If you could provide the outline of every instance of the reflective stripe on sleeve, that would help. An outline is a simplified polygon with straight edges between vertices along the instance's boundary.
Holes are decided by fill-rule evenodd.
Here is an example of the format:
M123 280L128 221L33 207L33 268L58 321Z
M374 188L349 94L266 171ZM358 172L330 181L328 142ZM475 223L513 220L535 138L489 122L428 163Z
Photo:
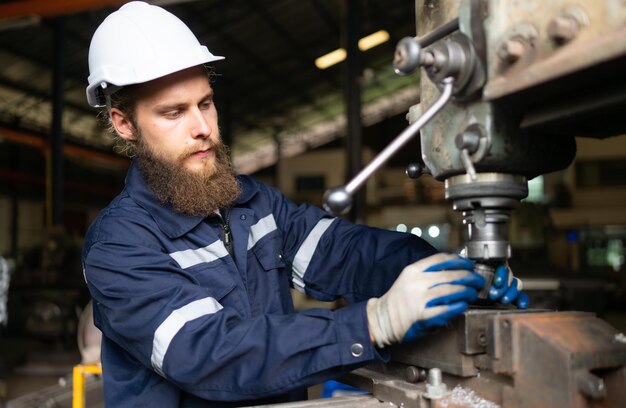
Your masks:
M160 325L155 332L151 357L151 363L153 367L160 375L164 376L163 371L163 361L170 344L174 337L186 323L200 317L216 313L223 308L218 301L211 297L207 297L190 303L183 307L173 311Z
M295 256L292 267L292 280L294 287L301 292L304 292L304 276L311 261L313 255L323 234L330 226L334 222L336 218L323 218L315 225L298 250Z
M277 226L273 214L270 214L265 217L259 220L256 224L251 226L250 231L247 248L249 250L259 241L264 237L277 229Z
M228 255L228 252L221 240L218 240L213 243L205 247L196 249L190 249L176 252L168 254L184 269L203 263L211 262Z

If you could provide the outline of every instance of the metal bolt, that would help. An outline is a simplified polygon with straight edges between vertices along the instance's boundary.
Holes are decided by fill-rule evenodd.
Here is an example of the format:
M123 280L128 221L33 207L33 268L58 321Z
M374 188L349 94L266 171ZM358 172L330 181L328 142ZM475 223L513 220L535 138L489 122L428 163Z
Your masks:
M428 384L432 386L438 386L442 384L442 374L440 369L438 368L433 368L429 370L428 375Z
M557 16L547 25L547 34L556 44L564 44L574 39L580 30L580 25L574 17L568 16Z
M444 396L447 392L447 388L446 384L442 382L442 374L440 368L431 368L428 372L428 379L426 384L426 388L427 392L425 395L425 397L433 399L440 398Z
M485 332L484 331L480 331L477 335L477 343L479 346L483 346L483 347L487 345L487 337Z
M516 39L508 39L503 43L498 51L498 57L502 60L510 63L514 63L522 57L526 51L527 46L523 41Z
M470 154L474 153L478 150L481 136L478 132L474 131L467 130L457 135L455 139L455 143L458 149L467 149Z
M406 381L412 383L416 383L420 381L424 381L426 378L426 371L417 367L413 366L408 366L406 369L405 375Z

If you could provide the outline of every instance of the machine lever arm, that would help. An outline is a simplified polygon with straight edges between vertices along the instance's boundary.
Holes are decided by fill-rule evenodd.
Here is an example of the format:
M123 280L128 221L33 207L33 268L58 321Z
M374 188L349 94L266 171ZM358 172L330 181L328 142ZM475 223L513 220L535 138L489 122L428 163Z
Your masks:
M454 80L452 77L447 77L441 81L443 85L442 91L439 97L415 122L411 124L399 135L363 169L351 180L343 187L336 187L329 190L325 193L324 202L324 209L327 211L337 215L346 213L350 208L352 203L352 195L366 182L369 177L385 163L401 148L417 134L421 129L425 125L440 111L445 107L452 97Z
M459 19L458 17L454 19L443 24L427 34L419 38L414 38L420 45L423 48L427 47L437 41L438 41L454 32L459 29Z

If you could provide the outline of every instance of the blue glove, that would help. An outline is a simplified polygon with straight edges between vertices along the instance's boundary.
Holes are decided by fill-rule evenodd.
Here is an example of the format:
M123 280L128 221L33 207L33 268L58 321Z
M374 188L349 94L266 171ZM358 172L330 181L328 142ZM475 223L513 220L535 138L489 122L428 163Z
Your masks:
M489 289L489 299L497 301L503 304L514 304L521 309L526 309L529 304L529 298L525 293L521 291L522 287L522 281L514 277L507 265L503 264L497 267L492 283L492 285Z
M465 258L458 258L433 265L427 268L424 272L431 272L458 269L464 269L473 273L466 278L457 280L449 283L467 285L462 291L440 297L429 301L426 306L448 305L448 309L444 312L422 321L418 321L411 326L404 336L403 341L411 341L421 336L431 328L444 326L453 318L463 313L468 308L468 304L476 300L479 291L484 287L486 282L482 276L472 271L475 268L473 262Z
M473 262L454 255L436 254L408 266L401 273L387 293L380 298L373 298L368 301L367 308L368 323L372 340L380 347L391 344L413 339L426 332L430 328L444 325L451 319L466 310L469 302L476 300L478 292L485 286L485 279L473 271Z

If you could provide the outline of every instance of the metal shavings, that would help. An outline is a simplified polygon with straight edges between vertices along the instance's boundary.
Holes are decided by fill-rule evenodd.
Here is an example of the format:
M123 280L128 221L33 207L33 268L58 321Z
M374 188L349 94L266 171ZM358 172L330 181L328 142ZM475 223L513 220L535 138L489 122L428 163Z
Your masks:
M472 408L501 408L500 405L487 400L479 396L472 390L457 385L450 394L440 401L440 406L445 408L449 406L454 407L460 406Z

